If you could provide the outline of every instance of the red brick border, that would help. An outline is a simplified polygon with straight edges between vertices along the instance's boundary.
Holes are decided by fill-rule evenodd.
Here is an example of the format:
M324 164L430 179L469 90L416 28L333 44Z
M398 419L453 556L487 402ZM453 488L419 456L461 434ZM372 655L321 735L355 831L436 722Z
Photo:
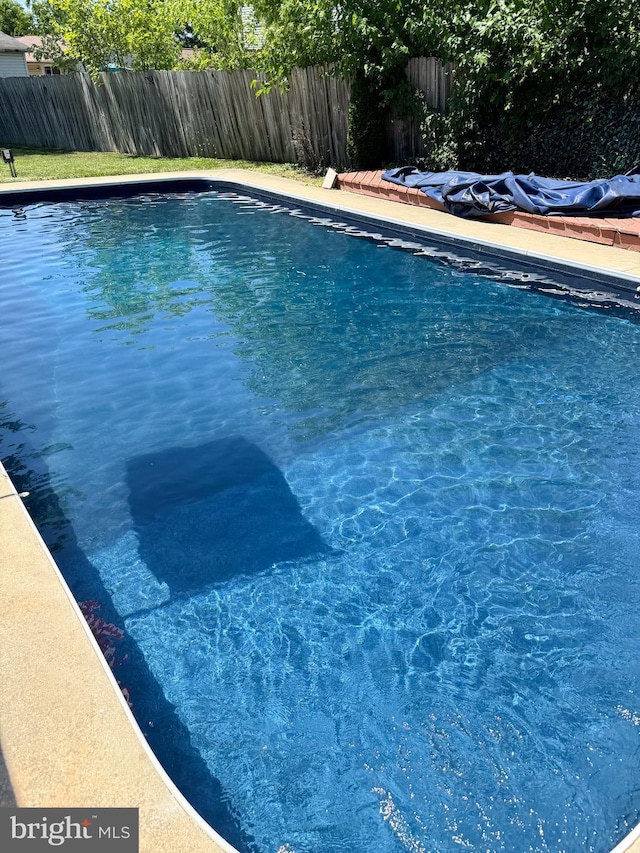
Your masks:
M542 231L584 241L613 246L634 251L640 251L640 219L620 219L587 217L541 216L518 211L496 215L486 220L536 231ZM422 207L441 210L441 205L429 198L418 189L404 187L381 179L382 171L343 173L338 176L338 187L342 190Z

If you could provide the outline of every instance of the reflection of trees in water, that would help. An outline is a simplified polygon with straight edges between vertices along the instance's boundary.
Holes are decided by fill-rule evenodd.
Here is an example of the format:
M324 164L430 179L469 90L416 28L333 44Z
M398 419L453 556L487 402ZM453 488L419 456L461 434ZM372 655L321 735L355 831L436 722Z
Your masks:
M126 329L139 335L151 327L157 312L178 317L201 305L229 326L237 341L234 350L248 371L244 384L258 395L277 400L284 409L307 414L300 427L307 436L373 412L407 405L464 381L502 361L526 354L549 333L543 323L522 319L518 296L509 302L515 323L495 315L490 283L479 286L448 269L398 251L382 249L300 220L262 210L252 213L224 200L171 199L148 203L118 202L93 211L72 240L93 272L82 287L92 300L88 313L111 329ZM219 339L221 327L212 320L211 341Z
M104 321L106 325L101 329L128 330L133 334L143 334L159 312L178 317L189 313L193 306L202 302L207 289L193 278L198 268L192 259L199 240L197 232L201 224L197 207L185 200L167 199L142 202L138 200L119 200L112 202L101 202L87 209L67 239L70 254L81 263L86 272L80 286L90 301L87 313L92 320Z
M56 493L52 486L47 460L51 454L69 449L69 445L57 444L37 448L34 443L36 426L20 421L8 408L8 402L0 402L0 458L15 487L18 492L29 492L24 501L25 505L35 522L42 527L43 535L50 550L57 551L69 537L68 523L61 505L61 495Z

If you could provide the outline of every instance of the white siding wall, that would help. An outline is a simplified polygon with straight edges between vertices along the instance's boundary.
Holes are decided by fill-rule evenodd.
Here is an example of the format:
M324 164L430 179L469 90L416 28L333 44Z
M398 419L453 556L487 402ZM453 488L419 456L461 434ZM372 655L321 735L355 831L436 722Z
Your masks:
M11 53L6 53L0 52L0 77L28 76L28 70L24 53L19 52Z

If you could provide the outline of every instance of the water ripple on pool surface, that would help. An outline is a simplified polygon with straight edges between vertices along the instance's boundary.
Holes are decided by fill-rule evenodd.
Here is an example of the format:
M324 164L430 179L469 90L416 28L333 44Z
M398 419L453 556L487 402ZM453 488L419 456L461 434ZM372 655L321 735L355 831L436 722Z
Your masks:
M459 849L604 852L637 820L638 616L635 607L639 496L640 328L364 241L274 207L214 195L59 206L61 223L42 205L7 225L0 214L0 245L14 273L1 292L10 313L5 350L13 370L2 375L3 453L35 472L54 495L34 508L46 537L56 539L62 517L71 532L56 554L79 598L106 596L169 704L160 708L137 694L135 654L123 668L141 724L173 773L169 726L183 726L203 766L181 775L186 792L224 834L225 816L199 795L203 771L217 781L229 819L243 828L231 838L246 851L418 853ZM42 243L54 268L42 269L32 247Z

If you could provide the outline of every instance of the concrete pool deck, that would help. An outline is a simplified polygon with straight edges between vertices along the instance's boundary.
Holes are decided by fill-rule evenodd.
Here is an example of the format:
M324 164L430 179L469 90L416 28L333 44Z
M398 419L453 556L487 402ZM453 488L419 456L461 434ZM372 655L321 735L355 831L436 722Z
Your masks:
M17 805L35 807L138 807L140 811L140 850L144 853L199 853L234 850L205 824L172 784L149 749L87 625L4 469L0 466L0 592L4 613L0 623L0 741ZM534 257L554 260L582 268L616 273L640 288L640 253L494 223L464 221L435 210L308 186L283 178L240 170L219 170L215 172L188 172L66 181L0 184L0 198L10 192L56 188L100 187L202 177L237 184L239 191L266 190L298 202L322 203L332 209L429 229L436 233L469 240L480 246L504 246ZM640 826L616 846L615 853L640 853Z

